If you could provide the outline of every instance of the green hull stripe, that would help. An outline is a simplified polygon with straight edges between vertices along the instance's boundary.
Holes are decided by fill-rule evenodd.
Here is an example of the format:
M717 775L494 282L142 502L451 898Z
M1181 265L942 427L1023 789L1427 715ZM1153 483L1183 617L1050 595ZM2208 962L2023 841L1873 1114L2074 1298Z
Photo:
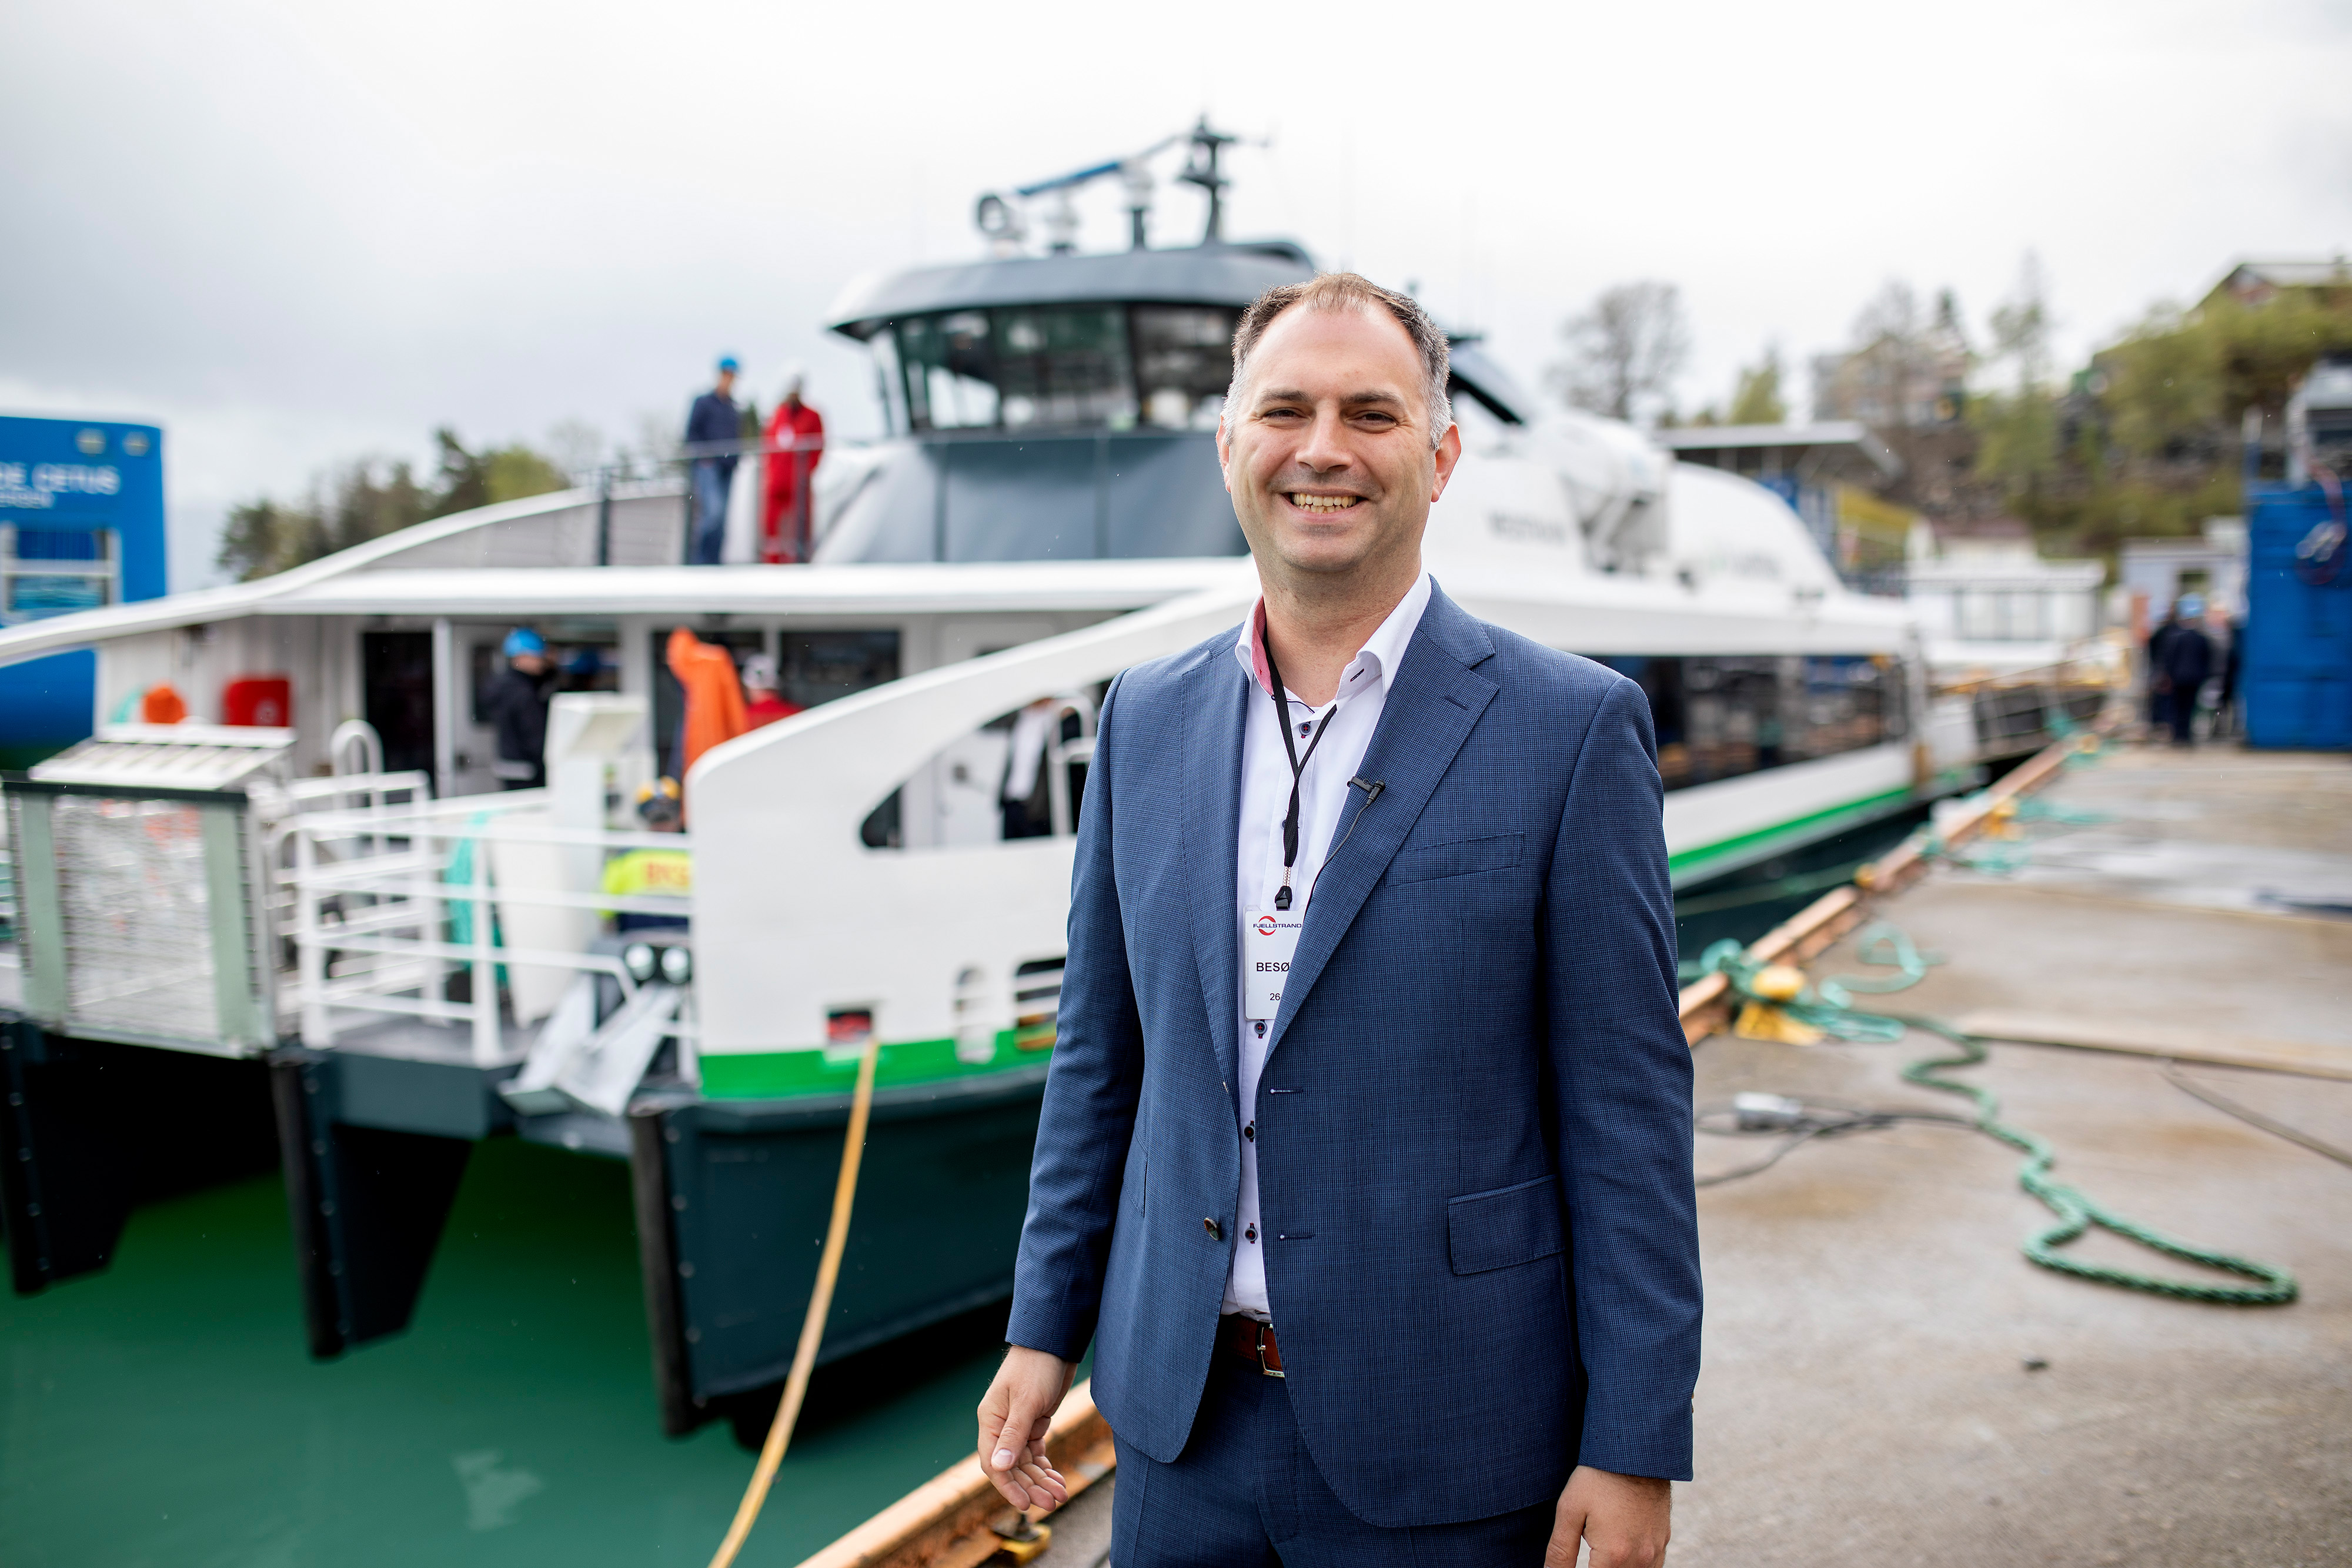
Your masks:
M704 1054L700 1060L703 1095L710 1099L771 1099L847 1093L854 1088L859 1049L846 1047ZM1913 793L1906 787L1834 807L1669 857L1671 873L1678 882L1723 862L1758 856L1793 842L1821 838L1909 803ZM952 1038L883 1043L877 1065L877 1088L981 1076L1047 1060L1051 1051L1018 1051L1013 1030L999 1031L990 1058L979 1062L960 1059Z
M1688 874L1702 872L1718 863L1748 859L1800 842L1828 836L1914 802L1913 790L1907 786L1800 817L1669 856L1670 873L1677 881L1687 880Z
M767 1099L845 1093L854 1090L860 1047L838 1047L737 1053L708 1053L699 1058L703 1093L709 1099ZM1021 1051L1013 1045L1013 1030L999 1031L990 1059L975 1062L960 1059L952 1038L883 1043L877 1064L877 1085L883 1088L985 1075L1048 1060L1050 1050Z

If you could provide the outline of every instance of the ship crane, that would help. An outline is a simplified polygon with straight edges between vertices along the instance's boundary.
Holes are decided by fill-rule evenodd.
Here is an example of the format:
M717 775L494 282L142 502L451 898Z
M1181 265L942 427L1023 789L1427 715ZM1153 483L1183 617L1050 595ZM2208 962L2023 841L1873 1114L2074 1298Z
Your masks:
M1022 211L1014 203L1053 197L1042 219L1050 255L1073 254L1079 220L1072 204L1073 193L1100 179L1117 177L1125 184L1132 250L1148 249L1147 230L1154 183L1150 162L1175 145L1190 144L1186 162L1172 179L1202 188L1209 204L1201 244L1214 244L1223 241L1223 192L1232 183L1220 168L1223 150L1243 139L1213 129L1203 115L1190 131L1172 134L1137 152L1014 189L1011 201L1002 193L985 193L976 203L975 224L999 256L1018 255L1029 231Z

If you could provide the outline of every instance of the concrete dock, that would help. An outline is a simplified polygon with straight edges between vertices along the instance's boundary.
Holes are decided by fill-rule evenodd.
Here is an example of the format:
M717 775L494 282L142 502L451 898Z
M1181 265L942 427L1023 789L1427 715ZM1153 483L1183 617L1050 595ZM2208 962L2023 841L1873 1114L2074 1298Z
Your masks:
M2352 1169L2247 1124L2176 1088L2155 1056L2005 1042L1968 1076L2000 1095L2007 1118L2055 1145L2058 1176L2117 1212L2188 1240L2284 1265L2301 1282L2300 1300L2272 1308L2198 1304L2063 1277L2026 1262L2018 1247L2048 1216L2015 1182L2020 1155L1978 1132L1919 1124L1811 1143L1766 1173L1700 1192L1708 1301L1706 1360L1697 1402L1697 1481L1677 1489L1674 1563L1686 1568L1755 1564L2352 1564ZM2180 1051L2296 1060L2352 1073L2352 758L2134 748L2066 773L2039 798L2099 823L2028 821L2029 860L2000 876L1942 865L1877 910L1948 960L1889 1009ZM1702 1106L1749 1089L1948 1113L1968 1103L1900 1081L1899 1067L1944 1046L1916 1031L1901 1044L1791 1046L1714 1035L1696 1049ZM2192 1081L2339 1147L2352 1149L2352 1080L2182 1063ZM1072 1504L1042 1563L1094 1568L1107 1545L1111 1478ZM2145 1271L2222 1279L2095 1231L2074 1245L2086 1256ZM1702 1172L1748 1164L1772 1145L1757 1138L1701 1138ZM1813 977L1862 973L1850 936L1808 966Z

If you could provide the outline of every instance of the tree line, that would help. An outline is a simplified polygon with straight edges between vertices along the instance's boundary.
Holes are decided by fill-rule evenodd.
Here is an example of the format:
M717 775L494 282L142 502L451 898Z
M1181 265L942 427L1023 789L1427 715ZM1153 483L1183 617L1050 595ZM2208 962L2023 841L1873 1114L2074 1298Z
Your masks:
M1906 282L1890 281L1857 315L1843 350L1815 361L1812 418L1858 417L1905 459L1895 498L1942 517L2013 514L2032 526L2045 553L2111 556L2124 537L2192 534L2205 517L2240 510L2242 434L2251 410L2269 434L2268 476L2276 477L2284 407L2298 379L2323 355L2352 351L2352 287L2286 288L2256 304L2220 289L2195 308L2159 304L2069 374L2055 373L2045 277L2029 254L2010 293L1987 314L1981 334L1969 332L1953 291L1943 290L1930 311ZM1683 415L1675 398L1691 340L1678 289L1670 282L1647 279L1612 287L1563 325L1549 383L1570 405L1654 426L1782 423L1792 418L1786 368L1775 345L1738 372L1728 400Z
M552 459L520 443L476 450L467 447L454 430L443 426L433 433L439 458L434 475L421 481L407 460L358 459L315 479L309 495L298 502L283 502L264 497L233 507L228 515L215 561L244 581L264 577L435 517L568 487L567 476Z

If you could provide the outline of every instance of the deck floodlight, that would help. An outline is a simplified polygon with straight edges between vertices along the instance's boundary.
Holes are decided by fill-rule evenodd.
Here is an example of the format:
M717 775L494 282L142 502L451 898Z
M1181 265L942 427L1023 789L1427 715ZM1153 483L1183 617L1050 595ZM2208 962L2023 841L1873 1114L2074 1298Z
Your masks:
M672 985L682 986L690 981L692 971L692 956L690 949L678 946L669 946L661 949L659 956L659 967L662 978Z
M623 963L633 980L640 984L650 982L656 971L656 956L652 946L645 943L634 943L625 947L621 955Z

